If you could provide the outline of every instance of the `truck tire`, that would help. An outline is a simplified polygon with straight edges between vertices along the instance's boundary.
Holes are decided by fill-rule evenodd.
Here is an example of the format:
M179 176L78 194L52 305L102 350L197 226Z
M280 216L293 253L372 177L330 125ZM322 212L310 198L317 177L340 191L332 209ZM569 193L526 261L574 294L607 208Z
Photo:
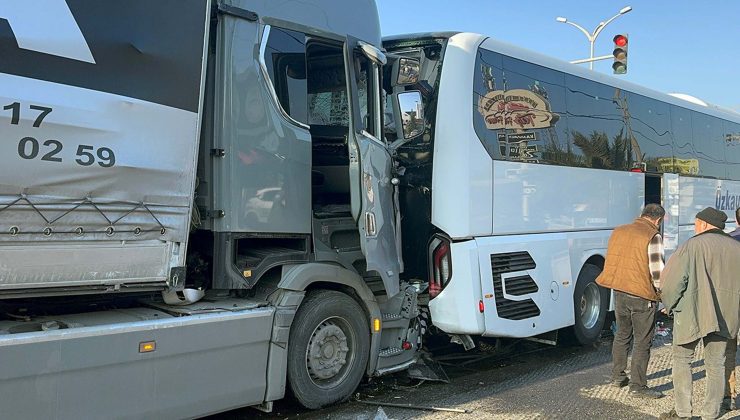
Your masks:
M291 328L288 346L288 381L291 391L300 404L309 409L316 409L332 404L345 401L351 396L364 376L369 356L369 322L361 306L349 296L341 292L329 290L311 291L303 301L296 314Z
M605 323L606 315L608 310L609 290L598 285L595 281L598 276L601 272L600 268L591 264L585 264L579 274L576 284L573 297L574 303L574 308L575 322L572 328L573 336L577 342L583 345L592 344L599 338Z

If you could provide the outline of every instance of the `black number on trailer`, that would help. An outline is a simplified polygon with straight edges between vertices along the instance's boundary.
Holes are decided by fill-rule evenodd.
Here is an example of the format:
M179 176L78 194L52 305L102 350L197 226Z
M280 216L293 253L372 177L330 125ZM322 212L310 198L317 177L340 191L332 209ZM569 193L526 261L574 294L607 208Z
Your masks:
M98 158L102 161L107 161L104 163L99 161L98 164L102 167L107 168L111 167L115 165L115 155L112 149L106 147L102 147L97 150L97 154Z
M40 127L44 119L47 115L53 111L53 108L36 105L30 105L29 109L38 111L42 111L36 118L32 126L36 128ZM21 108L21 102L14 102L3 107L3 110L12 110L11 119L11 125L19 125L20 120Z
M85 145L78 145L76 156L84 157L84 159L80 158L74 159L78 164L82 166L90 166L94 164L95 159L93 155L88 151L94 150L93 146Z
M11 123L11 124L16 125L18 125L20 117L20 103L18 102L14 102L14 103L7 105L2 108L5 110L12 110Z
M39 150L39 143L35 138L31 137L25 137L21 139L18 145L18 153L21 158L26 159L33 159L37 157ZM31 147L30 152L28 152L28 147L29 143Z
M107 147L101 147L96 150L94 146L86 145L78 145L75 162L81 166L91 166L96 163L103 168L109 168L114 166L116 162L115 154L113 150ZM17 151L20 157L27 160L31 160L38 157L40 150L40 145L38 140L33 137L24 137L19 141ZM64 148L63 144L58 140L50 139L43 142L43 146L51 149L46 151L40 160L60 163L64 160L60 157L56 157ZM95 150L95 154L91 153Z
M61 151L63 147L62 143L56 140L51 140L46 140L43 144L45 146L52 146L55 148L46 154L40 159L46 161L58 162L62 162L62 158L53 157Z
M116 162L115 153L111 148L105 147L96 148L90 145L78 145L77 149L75 162L79 165L84 166L91 166L96 163L103 168L109 168L114 166ZM36 159L40 152L41 146L36 137L27 136L22 138L18 144L17 151L19 156L24 159L29 160ZM62 151L64 147L61 141L54 139L48 139L43 142L43 146L46 148L43 155L40 159L44 161L61 163L64 159L56 156ZM35 128L39 128L42 124L44 120L53 110L53 108L39 105L29 105L28 109L41 112L36 117L32 125ZM22 104L19 102L14 102L4 106L2 110L11 111L11 116L10 125L20 125Z

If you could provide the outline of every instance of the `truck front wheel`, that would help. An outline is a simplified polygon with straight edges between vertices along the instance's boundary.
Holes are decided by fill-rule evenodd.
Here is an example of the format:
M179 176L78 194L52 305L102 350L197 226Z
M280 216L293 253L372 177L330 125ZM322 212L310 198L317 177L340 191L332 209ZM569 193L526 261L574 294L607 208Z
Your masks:
M346 401L356 389L364 375L369 355L369 326L364 311L356 301L344 293L330 290L317 290L308 293L297 312L291 329L288 347L288 380L291 391L298 401L306 408L315 409L335 403Z

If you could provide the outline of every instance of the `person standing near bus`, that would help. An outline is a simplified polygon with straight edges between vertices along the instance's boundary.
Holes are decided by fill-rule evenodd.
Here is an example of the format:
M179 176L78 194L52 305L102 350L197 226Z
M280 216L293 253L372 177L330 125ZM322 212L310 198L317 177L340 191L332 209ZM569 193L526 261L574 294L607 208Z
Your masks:
M663 396L661 392L647 387L647 368L654 334L656 312L660 289L660 274L664 265L664 250L659 226L665 214L663 207L658 204L647 204L643 210L640 217L629 224L617 226L609 239L604 269L595 282L600 285L614 290L617 331L614 337L612 352L613 359L612 384L617 387L629 386L631 395L649 398L659 398ZM632 359L629 379L625 372L631 342L632 344Z
M735 214L736 225L736 229L729 233L729 235L739 241L740 241L740 207L736 209Z
M729 410L736 410L736 383L735 366L737 347L737 338L728 341L725 364L725 378L726 382L725 393L725 397L723 400L723 406ZM735 210L736 229L728 234L738 241L740 241L740 207Z
M692 414L692 364L697 343L702 340L704 348L704 362L707 380L702 415L703 419L714 419L719 416L725 385L724 371L728 341L736 338L740 324L740 281L736 278L740 272L740 244L723 231L727 217L723 212L710 207L698 212L695 222L695 236L680 246L670 258L661 277L662 287L662 301L668 314L674 315L673 348L673 362L674 408L671 412L662 414L661 418L690 418Z

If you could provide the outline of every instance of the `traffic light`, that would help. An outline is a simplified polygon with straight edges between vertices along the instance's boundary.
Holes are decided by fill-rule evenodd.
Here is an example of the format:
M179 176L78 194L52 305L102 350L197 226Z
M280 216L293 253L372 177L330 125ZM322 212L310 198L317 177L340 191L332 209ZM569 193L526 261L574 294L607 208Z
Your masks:
M629 43L627 34L619 34L613 37L614 49L613 51L614 61L612 66L614 74L623 74L627 73L627 64L628 54L627 52Z

